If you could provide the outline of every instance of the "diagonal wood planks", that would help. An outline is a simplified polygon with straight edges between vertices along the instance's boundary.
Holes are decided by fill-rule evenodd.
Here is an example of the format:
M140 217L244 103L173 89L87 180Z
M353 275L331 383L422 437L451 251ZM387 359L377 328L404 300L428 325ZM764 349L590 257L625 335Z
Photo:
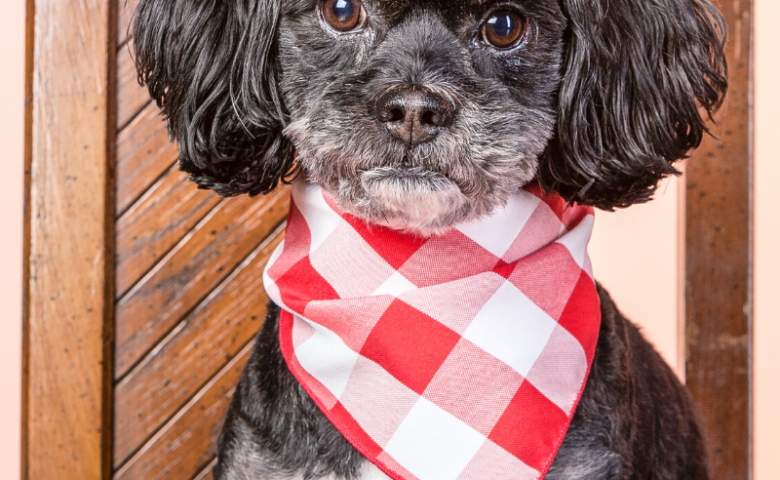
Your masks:
M217 462L215 457L213 462L207 466L204 470L197 475L193 480L213 480L213 470Z
M165 125L156 105L152 103L146 106L118 135L117 144L116 177L117 177L116 208L117 215L121 215L142 196L145 191L176 163L178 152L176 148L171 142Z
M249 253L283 221L289 208L289 196L280 192L269 196L256 198L242 197L223 201L144 278L116 305L116 330L115 375L120 378L168 333L234 269L246 258Z
M130 210L117 221L116 292L117 298L123 297L131 287L177 244L220 202L218 195L199 189L189 180L188 175L172 167Z
M132 15L138 3L138 0L118 0L118 17L117 40L117 45L123 46L130 36L129 27L130 29Z
M133 60L131 56L132 42L122 47L118 50L117 67L117 128L121 130L147 105L152 102L148 95L146 88L139 84L137 74Z
M230 403L235 386L251 351L252 344L249 344L218 373L213 380L156 434L154 438L125 465L116 472L114 480L123 480L189 479L194 477L211 465L216 451L214 439L218 436L224 416Z
M182 321L177 329L156 347L136 368L117 384L115 391L118 401L115 405L115 462L118 466L157 429L162 421L175 415L185 402L201 388L229 359L233 358L255 336L265 317L268 299L263 289L262 274L268 260L283 238L283 227L279 227L267 241L263 242L223 284L214 290L211 296Z
M138 82L132 59L132 41L127 32L137 0L118 0L117 30L116 195L115 311L113 472L114 479L154 479L211 480L218 433L227 407L255 336L265 316L267 299L262 284L262 271L271 253L283 238L283 223L289 207L289 191L284 187L268 197L223 199L210 192L200 190L175 166L179 150L172 144L158 108Z

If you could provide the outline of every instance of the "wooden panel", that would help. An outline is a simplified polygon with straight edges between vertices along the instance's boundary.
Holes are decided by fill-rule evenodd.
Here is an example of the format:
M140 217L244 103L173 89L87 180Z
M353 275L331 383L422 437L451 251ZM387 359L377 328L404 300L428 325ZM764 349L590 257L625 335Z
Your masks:
M111 259L112 220L111 153L113 149L113 76L115 44L114 9L108 0L81 0L59 1L29 0L28 5L30 27L28 66L26 155L28 182L26 213L26 242L24 416L23 478L38 480L64 479L99 480L110 475L111 315L112 310Z
M115 370L116 377L120 378L156 344L175 327L178 322L205 297L264 239L284 220L289 208L289 195L283 190L270 196L253 198L245 197L225 200L208 216L148 275L120 301L117 307Z
M257 333L265 317L268 298L264 291L262 274L268 259L283 238L283 226L256 250L210 297L181 323L181 327L167 338L135 369L116 385L114 463L120 465L141 445L224 365L226 359L233 358Z
M216 376L172 419L125 465L115 474L114 480L191 479L212 463L216 450L216 441L226 412L232 398L235 386L251 351L251 343Z
M138 202L138 203L117 221L116 288L116 297L120 298L189 232L219 203L220 197L209 191L199 190L195 184L189 181L189 176L173 166Z
M139 0L118 0L119 5L118 16L117 44L121 46L129 39L129 28L131 21L132 15Z
M213 480L213 469L216 465L217 462L216 457L213 462L202 471L194 480Z
M752 120L751 89L752 1L746 0L720 3L730 34L727 52L730 74L729 93L723 108L716 119L720 125L712 131L722 142L708 138L687 166L686 225L686 374L688 386L699 406L705 425L711 465L711 479L746 480L751 478L751 428L752 282L751 276L752 214L751 209L752 141L751 130Z
M116 173L117 179L116 206L117 216L121 216L132 204L174 164L178 155L177 148L171 142L165 125L156 104L148 104L119 135L117 141L117 156Z
M125 128L130 121L145 107L152 102L147 89L139 84L136 69L131 55L132 41L119 49L117 61L117 127L119 131Z

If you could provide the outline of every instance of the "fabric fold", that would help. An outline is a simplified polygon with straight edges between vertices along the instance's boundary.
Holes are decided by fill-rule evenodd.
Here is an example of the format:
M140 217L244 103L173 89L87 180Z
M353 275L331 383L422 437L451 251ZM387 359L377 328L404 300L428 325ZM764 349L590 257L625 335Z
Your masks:
M565 435L585 385L599 333L601 311L586 250L595 219L591 208L567 204L559 197L546 195L535 183L520 191L491 215L427 239L368 224L342 211L327 190L298 180L294 185L286 239L270 260L263 277L270 298L282 308L280 330L282 351L290 370L337 429L370 461L395 480L538 480L546 474Z

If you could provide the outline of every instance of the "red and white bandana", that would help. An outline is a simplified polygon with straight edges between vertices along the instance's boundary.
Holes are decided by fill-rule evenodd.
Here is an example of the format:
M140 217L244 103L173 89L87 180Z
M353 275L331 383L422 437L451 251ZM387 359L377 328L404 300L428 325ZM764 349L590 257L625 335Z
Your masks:
M265 272L265 286L272 300L283 309L280 323L282 352L292 373L344 437L369 460L395 480L537 480L546 474L564 437L585 384L600 328L600 306L586 249L594 221L593 209L568 205L559 196L546 196L538 186L527 187L491 216L459 226L444 234L425 239L366 223L340 209L331 195L320 187L299 181L294 186L286 239L273 256Z

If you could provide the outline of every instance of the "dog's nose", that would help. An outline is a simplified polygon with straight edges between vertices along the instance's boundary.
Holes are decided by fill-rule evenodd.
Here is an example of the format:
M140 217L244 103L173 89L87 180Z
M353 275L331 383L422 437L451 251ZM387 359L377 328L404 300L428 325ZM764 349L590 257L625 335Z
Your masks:
M415 89L405 89L401 90L392 90L380 96L376 102L375 109L376 116L386 127L393 137L413 147L432 140L436 137L441 129L451 124L455 113L455 107L445 99L436 94Z

